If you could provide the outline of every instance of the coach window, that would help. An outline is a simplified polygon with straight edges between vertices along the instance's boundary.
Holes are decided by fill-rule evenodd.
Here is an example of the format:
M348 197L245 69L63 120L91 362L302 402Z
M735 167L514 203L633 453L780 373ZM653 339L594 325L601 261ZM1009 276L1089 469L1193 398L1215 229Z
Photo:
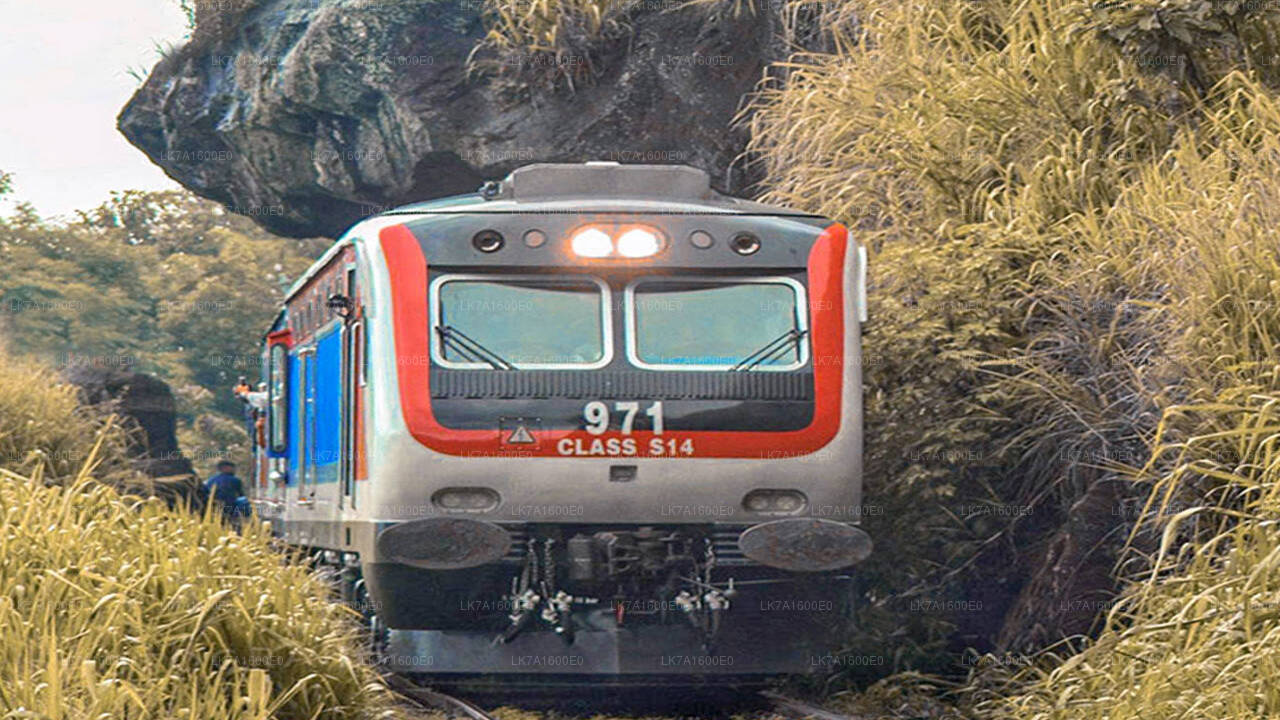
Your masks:
M599 279L579 277L446 275L436 279L431 286L432 328L431 349L433 361L445 367L459 369L588 369L606 366L612 357L611 314L608 287Z
M627 359L637 367L659 370L724 371L786 371L801 368L808 362L808 322L803 285L788 277L731 280L706 278L636 280L626 288Z
M287 347L283 344L278 343L271 346L269 360L270 410L268 416L270 450L274 453L284 453L287 448Z

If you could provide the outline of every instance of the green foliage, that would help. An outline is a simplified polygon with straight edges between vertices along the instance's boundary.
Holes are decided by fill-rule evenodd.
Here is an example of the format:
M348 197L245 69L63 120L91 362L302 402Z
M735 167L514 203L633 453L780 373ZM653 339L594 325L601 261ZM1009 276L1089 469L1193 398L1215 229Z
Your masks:
M193 0L176 0L179 7L185 18L188 31L193 31L196 26L196 11Z
M231 36L245 14L258 4L258 0L176 0L186 19L189 36L189 41L184 51L189 51L215 44Z
M284 289L329 244L326 240L296 241L278 239L215 205L181 192L147 193L132 191L115 194L112 199L68 224L50 224L28 213L0 220L0 251L7 260L7 273L0 280L0 330L13 350L61 367L88 363L156 373L172 385L178 398L183 437L195 445L185 447L200 467L229 452L239 462L247 459L247 437L228 447L225 438L202 438L195 419L214 412L239 420L240 404L228 392L238 376L257 376L260 338L277 311Z

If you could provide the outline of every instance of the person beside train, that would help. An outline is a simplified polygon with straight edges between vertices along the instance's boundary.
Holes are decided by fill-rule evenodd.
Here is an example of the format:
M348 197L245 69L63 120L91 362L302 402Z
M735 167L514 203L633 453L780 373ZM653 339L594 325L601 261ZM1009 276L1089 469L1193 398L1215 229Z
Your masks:
M235 473L235 464L227 460L217 462L216 468L218 472L205 482L205 487L209 494L212 501L219 505L224 516L233 526L238 526L241 519L248 514L248 503L242 481Z
M262 425L266 413L268 402L268 395L266 382L259 382L255 391L251 388L244 376L240 376L236 385L233 389L233 394L243 405L242 412L246 434L252 439L256 436Z

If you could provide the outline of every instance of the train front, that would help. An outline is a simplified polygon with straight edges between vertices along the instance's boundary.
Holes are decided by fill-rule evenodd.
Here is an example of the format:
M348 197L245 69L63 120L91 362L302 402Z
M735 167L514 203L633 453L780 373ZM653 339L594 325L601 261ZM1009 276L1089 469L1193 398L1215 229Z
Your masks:
M861 515L860 299L864 257L842 226L820 218L726 198L710 191L706 174L687 167L589 165L523 167L476 199L427 204L384 217L368 243L380 316L371 326L373 377L389 379L373 396L368 515L375 520L376 542L361 564L373 606L389 631L387 652L393 666L437 675L591 679L611 683L738 683L827 668L847 614L851 567L870 552L870 539L856 526Z

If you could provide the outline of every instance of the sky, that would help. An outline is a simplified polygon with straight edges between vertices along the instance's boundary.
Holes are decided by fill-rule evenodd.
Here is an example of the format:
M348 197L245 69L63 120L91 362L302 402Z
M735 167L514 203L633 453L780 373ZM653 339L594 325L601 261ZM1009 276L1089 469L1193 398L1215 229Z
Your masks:
M44 217L59 216L101 204L113 189L171 189L179 187L116 130L114 118L140 83L128 71L147 73L159 58L157 47L180 43L186 31L185 19L176 0L0 0L0 91L0 170L13 174L14 193L0 202L0 214L9 214L16 202L30 201Z

